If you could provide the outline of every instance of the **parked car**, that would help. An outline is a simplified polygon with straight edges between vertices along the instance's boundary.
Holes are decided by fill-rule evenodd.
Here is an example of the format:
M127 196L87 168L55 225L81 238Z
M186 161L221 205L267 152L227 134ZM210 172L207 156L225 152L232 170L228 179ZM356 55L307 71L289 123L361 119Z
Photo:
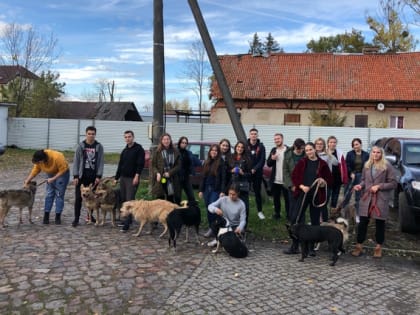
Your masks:
M385 153L385 157L395 168L397 172L398 187L394 192L394 196L391 206L398 210L399 227L402 232L413 233L420 232L420 139L395 137L377 139L374 144L384 149Z

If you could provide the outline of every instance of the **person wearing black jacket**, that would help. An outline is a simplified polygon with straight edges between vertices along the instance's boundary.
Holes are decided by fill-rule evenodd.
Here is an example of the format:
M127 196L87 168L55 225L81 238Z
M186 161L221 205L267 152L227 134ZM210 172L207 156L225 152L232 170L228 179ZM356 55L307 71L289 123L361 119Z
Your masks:
M187 149L188 143L188 138L184 136L181 136L178 141L178 145L177 145L179 153L180 159L180 168L178 176L179 176L179 181L181 190L184 190L187 197L188 201L195 201L194 193L190 179L190 175L195 175L195 167L202 165L201 161L193 155L191 151Z
M126 146L121 153L115 177L115 180L119 180L120 184L120 192L121 202L123 202L135 199L142 171L144 167L145 159L145 152L142 146L134 141L134 133L130 130L124 131L124 139L126 143ZM124 220L123 226L121 231L126 232L129 228L129 226L132 222L132 217L131 215Z
M262 211L262 205L261 188L263 176L263 168L265 163L266 155L265 147L263 143L258 139L258 131L255 127L249 130L249 138L247 142L248 150L250 154L251 160L251 182L253 186L258 214L258 216L262 221L265 217Z

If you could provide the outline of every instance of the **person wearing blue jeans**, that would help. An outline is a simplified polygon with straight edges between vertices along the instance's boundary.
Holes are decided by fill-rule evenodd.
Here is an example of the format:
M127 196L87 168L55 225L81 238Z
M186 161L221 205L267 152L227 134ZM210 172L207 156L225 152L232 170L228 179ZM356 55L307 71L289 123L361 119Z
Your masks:
M29 176L25 179L24 184L26 185L42 171L47 173L47 182L44 212L43 224L49 224L49 216L55 200L56 208L55 224L61 224L61 216L64 206L64 198L66 190L70 177L68 164L63 154L57 151L46 149L36 151L33 156L32 161L34 165Z

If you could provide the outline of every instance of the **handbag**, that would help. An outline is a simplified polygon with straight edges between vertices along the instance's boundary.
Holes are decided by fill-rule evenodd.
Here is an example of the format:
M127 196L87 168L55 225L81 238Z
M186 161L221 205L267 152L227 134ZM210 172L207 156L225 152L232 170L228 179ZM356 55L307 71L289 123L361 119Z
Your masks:
M167 192L168 196L170 196L174 195L174 188L172 182L168 180L167 183Z

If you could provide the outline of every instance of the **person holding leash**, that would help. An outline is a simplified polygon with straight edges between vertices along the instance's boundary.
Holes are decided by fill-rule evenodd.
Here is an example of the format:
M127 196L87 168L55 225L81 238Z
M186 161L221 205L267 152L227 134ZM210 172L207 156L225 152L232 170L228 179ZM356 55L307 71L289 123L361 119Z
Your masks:
M121 204L126 201L134 200L135 198L140 181L140 177L144 167L145 161L145 151L141 145L134 141L134 132L130 130L124 131L124 138L126 145L121 153L115 177L115 182L119 180L120 184L120 190ZM130 214L124 221L121 231L124 232L128 231L129 227L132 222L132 215Z
M327 198L327 186L331 184L332 178L327 162L318 157L316 153L315 146L311 141L305 144L305 157L298 161L292 173L292 182L295 189L292 196L295 200L295 206L291 214L291 224L304 223L305 219L305 212L307 207L310 206L310 215L311 225L320 226L320 208L325 205ZM297 240L293 239L292 246L287 250L283 252L286 254L298 254L298 245ZM315 256L314 244L311 244L309 250L309 256Z
M79 224L79 220L82 204L82 198L80 188L83 183L84 186L97 185L102 177L104 165L104 158L103 160L104 151L103 146L96 139L96 128L93 126L88 126L85 131L86 139L79 143L74 154L73 165L73 183L75 187L74 219L71 226L75 227ZM91 222L95 222L94 217Z
M48 149L36 151L33 155L32 162L34 165L29 176L24 180L24 185L27 186L34 177L35 177L42 171L46 173L48 177L46 181L47 184L44 211L43 224L49 224L49 220L50 212L53 206L54 200L56 208L55 224L61 224L61 216L64 206L64 197L70 176L68 164L63 154L60 152Z
M375 232L376 246L374 250L373 257L378 258L382 258L382 246L385 236L385 222L388 216L389 208L389 202L392 196L391 191L398 186L394 169L390 163L386 161L383 149L376 146L373 146L371 151L369 159L365 164L362 171L361 183L354 186L354 190L362 192L359 211L360 217L360 222L357 228L357 243L351 254L357 257L363 254L363 249L362 245L366 238L368 225L371 218L375 219L376 232Z

